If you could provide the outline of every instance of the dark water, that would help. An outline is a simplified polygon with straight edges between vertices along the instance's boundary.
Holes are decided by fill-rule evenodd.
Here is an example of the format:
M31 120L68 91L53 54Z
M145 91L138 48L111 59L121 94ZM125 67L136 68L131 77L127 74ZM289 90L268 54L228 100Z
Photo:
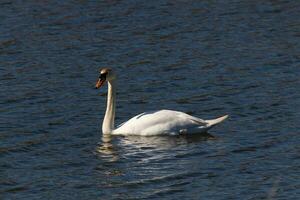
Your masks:
M0 4L0 122L0 199L300 199L300 194L300 27L300 2L292 0L242 1L81 1L35 1L3 0ZM212 136L176 137L124 137L102 138L101 124L105 108L105 89L93 90L98 74L98 68L111 65L117 71L119 79L117 115L116 123L121 123L136 114L146 111L165 108L183 111L207 119L229 114L231 118L210 132Z

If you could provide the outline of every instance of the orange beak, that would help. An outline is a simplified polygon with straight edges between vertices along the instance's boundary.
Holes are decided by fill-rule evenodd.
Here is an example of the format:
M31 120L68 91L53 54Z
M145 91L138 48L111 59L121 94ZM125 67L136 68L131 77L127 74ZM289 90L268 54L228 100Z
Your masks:
M105 82L105 80L102 80L99 78L95 86L96 89L100 88Z

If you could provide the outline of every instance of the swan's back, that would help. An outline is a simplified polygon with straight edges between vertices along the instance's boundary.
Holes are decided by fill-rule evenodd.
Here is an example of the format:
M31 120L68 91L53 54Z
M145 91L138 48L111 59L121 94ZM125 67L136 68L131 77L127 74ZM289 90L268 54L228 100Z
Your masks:
M205 128L208 123L201 119L192 116L185 113L176 111L168 110L158 110L160 111L155 111L142 113L132 118L126 122L120 125L117 129L113 131L113 134L130 135L142 135L146 136L153 135L173 135L194 132L198 130L199 132L201 127Z

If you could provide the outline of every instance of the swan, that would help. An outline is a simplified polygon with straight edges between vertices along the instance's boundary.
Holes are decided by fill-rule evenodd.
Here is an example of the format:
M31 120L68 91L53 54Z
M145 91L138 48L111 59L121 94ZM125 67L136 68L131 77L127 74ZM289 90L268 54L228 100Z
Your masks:
M116 76L113 70L109 68L102 68L100 72L99 78L95 86L96 89L100 88L106 82L108 83L107 106L102 126L102 130L103 134L116 135L136 135L143 136L166 135L175 135L186 134L201 133L205 132L217 124L225 120L229 116L227 115L215 119L209 120L204 120L187 114L182 112L170 110L162 110L147 112L145 112L133 117L127 121L115 128L114 123L115 119L116 97Z

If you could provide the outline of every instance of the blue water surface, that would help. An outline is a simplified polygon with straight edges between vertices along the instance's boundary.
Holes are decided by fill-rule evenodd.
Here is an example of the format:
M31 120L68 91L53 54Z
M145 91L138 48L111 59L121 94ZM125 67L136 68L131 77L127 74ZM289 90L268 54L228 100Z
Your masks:
M97 0L38 1L2 0L0 5L0 195L2 199L144 199L300 199L300 2L289 0L246 1L242 0L207 1L178 0L172 1L163 0L147 1ZM93 88L98 76L98 70L103 67L112 67L118 75L117 106L116 123L121 123L141 112L160 109L172 109L182 111L208 120L228 113L231 118L210 131L210 135L201 135L189 137L102 137L101 126L106 104L106 87L97 90Z

